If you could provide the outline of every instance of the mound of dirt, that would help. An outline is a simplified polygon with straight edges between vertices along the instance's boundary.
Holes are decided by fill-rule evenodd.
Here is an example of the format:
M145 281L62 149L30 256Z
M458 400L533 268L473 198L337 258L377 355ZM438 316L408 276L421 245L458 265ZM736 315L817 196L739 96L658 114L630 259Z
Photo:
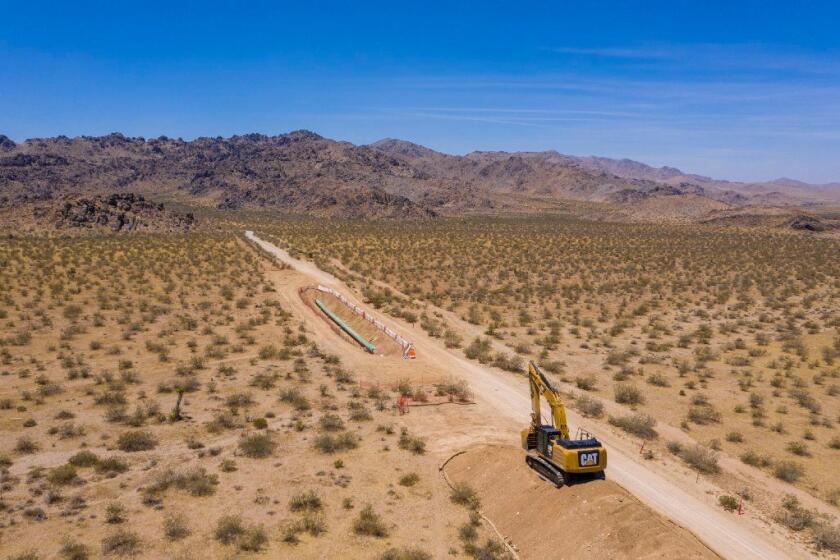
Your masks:
M452 481L469 483L480 495L483 513L494 522L502 534L513 542L523 559L538 558L566 559L589 558L632 559L706 559L718 557L691 534L651 510L622 488L609 480L597 480L556 489L541 479L525 464L522 451L516 447L480 446L452 459L445 469Z

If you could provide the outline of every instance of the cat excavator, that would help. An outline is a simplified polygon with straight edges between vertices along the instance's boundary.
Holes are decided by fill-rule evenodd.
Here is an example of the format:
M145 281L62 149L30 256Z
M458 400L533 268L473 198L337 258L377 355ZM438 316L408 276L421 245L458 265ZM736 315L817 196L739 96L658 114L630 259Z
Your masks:
M530 360L528 368L532 412L530 426L521 431L522 445L526 452L526 463L542 477L557 487L571 483L580 478L604 478L607 461L607 451L599 441L583 430L579 430L574 440L570 438L565 409L558 392L552 385L538 365ZM541 397L545 397L551 410L551 424L543 424L541 413Z

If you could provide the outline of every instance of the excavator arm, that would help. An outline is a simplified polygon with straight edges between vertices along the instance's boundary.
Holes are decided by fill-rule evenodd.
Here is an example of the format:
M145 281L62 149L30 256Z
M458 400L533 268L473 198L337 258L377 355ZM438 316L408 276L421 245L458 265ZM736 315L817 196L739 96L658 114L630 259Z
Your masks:
M566 415L565 407L560 399L558 392L550 382L539 367L531 360L528 368L529 376L530 392L532 404L532 424L536 427L542 423L541 416L541 396L545 397L551 410L551 418L553 426L559 431L561 438L569 440L569 432Z
M587 475L603 478L607 463L607 451L599 441L589 435L571 440L568 427L565 408L558 392L539 367L531 360L528 367L529 382L532 410L530 426L521 431L522 446L526 452L525 462L544 478L558 486L568 482L571 477ZM546 399L551 410L551 425L544 424L541 415L541 397Z

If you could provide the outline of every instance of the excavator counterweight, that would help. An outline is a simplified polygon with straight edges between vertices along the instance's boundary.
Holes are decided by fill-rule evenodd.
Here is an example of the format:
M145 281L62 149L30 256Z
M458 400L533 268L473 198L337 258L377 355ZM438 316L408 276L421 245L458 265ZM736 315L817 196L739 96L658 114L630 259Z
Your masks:
M521 434L523 447L526 452L526 462L544 478L558 486L571 482L574 478L586 476L597 478L604 478L607 461L607 451L600 442L585 432L579 438L571 439L564 405L557 391L539 367L531 360L528 367L529 382L532 405L531 423ZM551 410L550 424L543 424L541 413L541 400L544 396Z

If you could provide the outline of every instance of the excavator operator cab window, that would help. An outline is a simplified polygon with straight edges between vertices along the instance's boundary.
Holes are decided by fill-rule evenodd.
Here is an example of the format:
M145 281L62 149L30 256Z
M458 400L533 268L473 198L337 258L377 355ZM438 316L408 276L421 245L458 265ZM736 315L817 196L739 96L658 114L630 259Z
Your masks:
M558 430L552 426L549 425L537 426L537 448L539 452L550 456L552 452L552 448L556 443L560 435Z

